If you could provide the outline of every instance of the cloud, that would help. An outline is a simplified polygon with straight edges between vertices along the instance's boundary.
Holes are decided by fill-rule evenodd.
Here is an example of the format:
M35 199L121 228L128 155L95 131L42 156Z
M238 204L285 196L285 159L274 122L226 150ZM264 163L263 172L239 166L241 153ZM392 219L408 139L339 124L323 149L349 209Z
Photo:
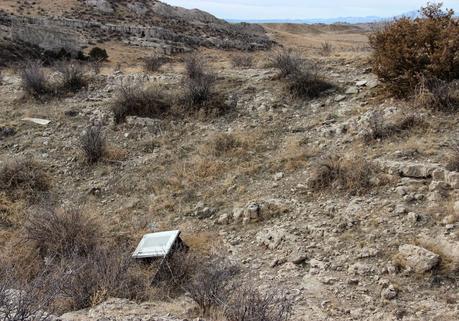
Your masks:
M189 8L197 8L211 13L221 18L234 19L291 19L314 18L330 18L348 16L392 16L418 9L426 3L426 0L332 0L321 2L314 0L162 0L168 4ZM445 0L445 6L459 11L459 0Z

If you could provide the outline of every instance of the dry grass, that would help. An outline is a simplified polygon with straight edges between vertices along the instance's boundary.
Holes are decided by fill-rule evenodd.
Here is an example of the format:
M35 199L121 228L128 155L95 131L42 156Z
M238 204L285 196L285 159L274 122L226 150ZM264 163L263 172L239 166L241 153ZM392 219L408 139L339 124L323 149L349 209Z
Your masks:
M322 190L331 188L343 191L353 195L361 195L369 192L371 189L377 185L376 178L378 171L377 167L361 157L354 156L347 158L342 156L332 155L321 159L316 163L309 181L309 186L315 190Z
M87 163L92 164L96 163L102 159L106 152L106 142L104 134L103 134L101 126L89 126L86 130L80 140L80 147L86 159Z
M240 54L234 54L231 58L231 63L234 68L249 68L253 67L254 63L254 56L248 53L242 53Z
M32 201L37 199L37 197L44 193L48 192L50 186L50 182L49 178L41 164L31 159L27 159L13 159L6 162L0 169L0 190L13 199L26 199Z
M447 161L446 168L451 171L458 171L459 173L459 141L457 141L450 144L449 150L447 154Z
M205 144L204 153L210 155L217 157L225 156L230 154L234 152L242 146L242 142L233 134L223 133L219 133L215 135Z
M459 109L459 81L448 82L438 79L431 79L421 78L420 82L416 89L415 102L414 102L417 107L445 112L457 112Z

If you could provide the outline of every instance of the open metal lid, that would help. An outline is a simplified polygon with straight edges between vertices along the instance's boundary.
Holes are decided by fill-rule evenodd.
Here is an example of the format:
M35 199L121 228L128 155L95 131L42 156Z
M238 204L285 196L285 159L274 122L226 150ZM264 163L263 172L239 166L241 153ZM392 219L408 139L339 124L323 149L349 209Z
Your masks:
M142 239L139 243L137 247L132 256L134 258L144 258L163 257L167 255L170 251L175 242L180 234L180 230L176 230L172 231L168 231L153 233L145 234Z

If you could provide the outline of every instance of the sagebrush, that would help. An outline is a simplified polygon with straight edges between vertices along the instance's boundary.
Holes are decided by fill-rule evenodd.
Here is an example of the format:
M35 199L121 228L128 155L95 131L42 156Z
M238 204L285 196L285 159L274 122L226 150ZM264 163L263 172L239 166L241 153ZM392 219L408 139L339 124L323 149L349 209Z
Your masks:
M373 70L386 85L390 92L399 97L409 97L414 93L421 76L430 79L434 78L449 81L459 77L459 60L456 55L459 50L459 20L455 18L453 10L442 11L441 4L431 4L421 9L421 17L414 19L404 17L387 24L369 36L370 44L374 51L372 60Z

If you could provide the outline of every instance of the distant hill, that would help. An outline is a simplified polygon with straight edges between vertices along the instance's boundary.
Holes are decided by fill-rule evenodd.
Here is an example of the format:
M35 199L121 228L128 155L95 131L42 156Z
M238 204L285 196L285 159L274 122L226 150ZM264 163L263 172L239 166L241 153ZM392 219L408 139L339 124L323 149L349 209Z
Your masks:
M246 20L234 19L227 19L228 22L237 23L243 22L252 23L268 24L271 23L280 23L303 24L352 24L371 23L384 21L402 17L416 18L420 15L419 11L415 10L391 17L374 16L356 17L344 17L328 18L306 19L259 19L261 20L253 19Z

